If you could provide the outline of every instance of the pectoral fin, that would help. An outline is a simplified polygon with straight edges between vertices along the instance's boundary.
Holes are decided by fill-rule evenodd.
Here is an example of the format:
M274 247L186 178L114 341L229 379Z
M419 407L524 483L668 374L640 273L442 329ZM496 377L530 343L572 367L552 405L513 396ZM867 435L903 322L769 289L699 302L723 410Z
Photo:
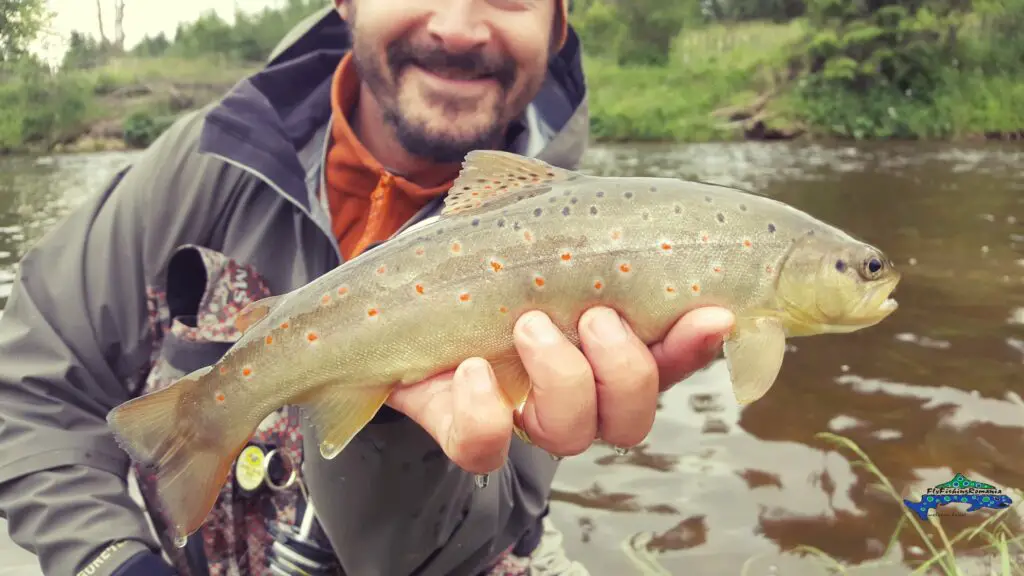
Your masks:
M521 440L528 444L533 444L528 435L522 427L522 417L521 410L527 399L532 386L530 377L518 354L514 350L489 360L499 386L510 407L514 412L514 420L513 431Z
M393 385L366 387L356 387L336 385L324 387L305 397L301 403L316 430L322 457L329 460L337 456L351 440L376 414L394 389Z
M736 400L742 405L751 403L762 397L770 388L776 379L781 368L785 352L785 335L781 322L770 318L760 318L753 321L741 323L732 337L725 342L724 350Z

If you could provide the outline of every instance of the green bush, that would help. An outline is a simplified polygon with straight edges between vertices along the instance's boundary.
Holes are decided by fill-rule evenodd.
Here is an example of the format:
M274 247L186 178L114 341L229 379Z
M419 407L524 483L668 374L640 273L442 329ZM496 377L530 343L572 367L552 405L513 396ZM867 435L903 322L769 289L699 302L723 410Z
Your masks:
M124 140L127 146L139 148L147 146L157 139L174 121L174 117L166 116L155 116L146 111L138 111L126 117L123 123Z

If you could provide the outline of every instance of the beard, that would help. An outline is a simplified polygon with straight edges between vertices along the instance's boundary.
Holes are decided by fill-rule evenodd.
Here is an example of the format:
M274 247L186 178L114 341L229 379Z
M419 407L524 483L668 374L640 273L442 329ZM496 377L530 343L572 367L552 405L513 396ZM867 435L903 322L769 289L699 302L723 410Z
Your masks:
M470 150L492 148L503 135L509 122L528 104L529 98L519 97L524 102L509 102L509 96L518 79L517 63L511 56L478 51L451 53L436 45L418 46L406 37L397 38L386 47L383 62L378 56L380 50L354 32L353 62L360 77L377 101L383 113L383 120L394 132L403 148L412 155L437 163L453 163L461 161ZM490 91L491 96L478 100L457 94L424 93L404 76L412 66L441 77L488 80L494 83L497 89ZM356 31L354 19L350 18L351 30ZM533 90L525 93L532 97ZM543 77L536 82L538 88Z

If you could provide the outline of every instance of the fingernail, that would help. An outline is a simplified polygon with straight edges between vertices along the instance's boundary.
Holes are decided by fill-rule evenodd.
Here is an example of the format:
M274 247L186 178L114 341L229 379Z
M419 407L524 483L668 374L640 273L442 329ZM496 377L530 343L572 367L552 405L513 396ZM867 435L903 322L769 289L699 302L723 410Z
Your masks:
M561 335L561 333L545 314L530 314L523 317L521 329L524 334L536 344L551 344L557 342Z
M474 393L483 394L490 394L492 391L492 382L493 378L490 366L486 361L476 358L472 358L465 361L458 367L463 373L463 377L470 382Z
M732 330L735 320L733 313L726 309L717 307L705 307L692 311L693 325L704 331L725 334Z
M723 346L723 337L719 335L713 335L705 339L705 345L707 352L711 355L717 356L720 353Z
M591 333L606 343L615 343L624 342L628 336L624 326L623 321L616 312L608 309L596 311L593 315L590 322Z

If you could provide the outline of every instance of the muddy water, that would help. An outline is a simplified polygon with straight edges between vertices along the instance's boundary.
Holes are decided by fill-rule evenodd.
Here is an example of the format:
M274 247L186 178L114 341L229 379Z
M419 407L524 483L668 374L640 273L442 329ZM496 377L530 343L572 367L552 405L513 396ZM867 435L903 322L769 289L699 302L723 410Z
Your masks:
M566 549L594 574L803 574L824 573L814 565L778 555L798 544L812 544L846 563L875 561L886 547L904 508L870 488L871 476L851 465L851 454L815 439L816 433L831 431L856 440L903 495L949 480L957 472L1002 488L1024 488L1024 304L1024 150L1011 146L839 145L717 144L677 146L594 146L586 156L585 170L601 174L681 176L746 187L801 207L887 250L904 274L897 313L880 325L860 333L794 340L778 383L764 399L741 411L732 404L725 366L718 362L665 394L654 430L643 445L624 457L601 445L563 463L556 481L552 517L564 534ZM84 195L93 193L130 155L106 154L35 160L0 159L0 305L5 301L19 255ZM919 560L927 545L906 529L890 562ZM942 516L943 525L952 533L985 519L984 511L961 516ZM903 575L909 569L896 567L883 572Z

